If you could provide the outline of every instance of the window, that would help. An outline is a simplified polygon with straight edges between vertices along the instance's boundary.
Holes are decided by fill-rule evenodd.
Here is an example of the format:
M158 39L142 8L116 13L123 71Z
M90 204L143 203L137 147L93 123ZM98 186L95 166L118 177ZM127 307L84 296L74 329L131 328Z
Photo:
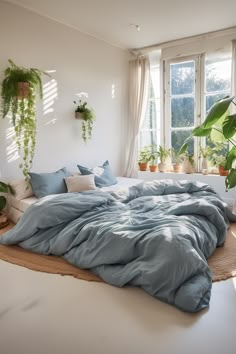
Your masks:
M150 78L149 97L148 102L147 109L144 121L140 132L139 147L141 150L144 146L153 145L160 145L160 66L151 66Z
M168 99L167 114L169 120L166 125L167 131L168 132L166 141L168 146L173 147L174 151L178 151L186 139L190 136L193 129L197 122L196 118L197 114L195 100L196 102L196 78L198 62L198 58L194 59L184 60L169 63ZM192 139L189 145L189 153L194 153L194 143Z
M231 53L223 52L211 54L204 54L181 59L166 61L165 80L166 93L165 98L165 139L164 143L166 147L173 147L177 152L183 143L191 134L194 127L201 124L204 120L207 113L213 104L218 100L230 94L231 86ZM205 138L194 138L189 143L188 152L193 153L195 157L195 161L198 161L199 149L200 145L205 147L206 143Z
M231 93L231 54L229 48L215 53L207 53L165 61L164 66L163 80L164 84L164 94L163 121L161 121L160 106L161 87L160 78L160 65L151 66L151 76L149 92L149 97L146 115L140 132L139 149L152 144L165 146L167 148L171 147L178 151L182 144L191 134L193 128L201 124L204 120L209 109L215 102ZM195 138L189 142L188 152L194 154L196 163L198 160L200 146L206 146L206 138Z

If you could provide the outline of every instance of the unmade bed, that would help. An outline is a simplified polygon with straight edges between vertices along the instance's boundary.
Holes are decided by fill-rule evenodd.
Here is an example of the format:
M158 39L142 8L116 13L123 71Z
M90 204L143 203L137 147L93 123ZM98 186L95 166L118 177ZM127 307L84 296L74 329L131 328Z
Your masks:
M27 209L15 227L0 238L0 243L8 245L16 244L28 250L42 254L62 256L70 263L83 269L89 269L110 284L120 287L127 285L141 287L151 295L184 311L197 312L209 305L212 284L211 273L207 263L207 258L212 255L216 247L223 245L229 224L229 220L236 220L234 216L215 192L208 185L197 182L162 180L164 181L143 182L129 188L109 192L100 190L77 193L68 193L42 198Z

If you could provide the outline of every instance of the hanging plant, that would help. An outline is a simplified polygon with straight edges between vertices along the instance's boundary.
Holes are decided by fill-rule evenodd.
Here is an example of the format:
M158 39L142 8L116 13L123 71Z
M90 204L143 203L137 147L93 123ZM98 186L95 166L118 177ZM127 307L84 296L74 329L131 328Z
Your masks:
M4 72L5 77L1 86L2 110L2 115L4 119L8 114L11 119L15 132L15 139L19 153L23 153L23 161L19 166L22 170L26 180L29 180L28 173L32 165L35 151L36 137L36 97L39 96L42 100L42 87L41 74L47 74L38 69L32 68L26 68L17 66L13 61L9 59L9 67Z
M93 123L95 119L95 116L92 110L87 107L87 102L83 102L82 104L82 100L79 100L79 104L78 106L76 102L77 101L73 101L77 106L76 110L75 111L75 118L78 119L82 119L82 138L85 143L90 139L92 138L92 135Z

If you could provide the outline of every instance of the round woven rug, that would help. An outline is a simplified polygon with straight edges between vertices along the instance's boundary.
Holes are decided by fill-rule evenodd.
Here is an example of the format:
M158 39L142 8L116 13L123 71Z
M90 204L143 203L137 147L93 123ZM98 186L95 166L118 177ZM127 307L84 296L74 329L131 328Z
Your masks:
M53 256L47 256L34 253L25 250L16 245L12 246L8 246L0 245L0 259L21 266L37 271L63 275L69 275L84 280L91 281L104 282L103 280L88 270L84 270L71 265L61 257ZM228 233L224 246L217 248L212 257L209 258L208 262L213 274L213 282L227 279L236 276L236 224L231 224L231 227ZM4 229L0 229L0 235L15 226L11 224Z

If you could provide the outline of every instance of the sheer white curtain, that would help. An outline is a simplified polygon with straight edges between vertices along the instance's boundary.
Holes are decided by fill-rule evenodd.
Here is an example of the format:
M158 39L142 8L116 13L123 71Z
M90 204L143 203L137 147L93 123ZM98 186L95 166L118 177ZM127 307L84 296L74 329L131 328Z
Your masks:
M129 136L127 144L128 159L127 160L125 172L125 176L130 177L137 177L137 166L138 148L138 144L139 132L143 122L145 115L147 106L149 85L150 75L150 65L148 56L141 56L131 61L130 60L129 75Z
M233 40L232 43L232 95L235 96L236 96L236 40ZM236 111L235 107L234 109L234 113ZM235 98L234 101L235 103Z

